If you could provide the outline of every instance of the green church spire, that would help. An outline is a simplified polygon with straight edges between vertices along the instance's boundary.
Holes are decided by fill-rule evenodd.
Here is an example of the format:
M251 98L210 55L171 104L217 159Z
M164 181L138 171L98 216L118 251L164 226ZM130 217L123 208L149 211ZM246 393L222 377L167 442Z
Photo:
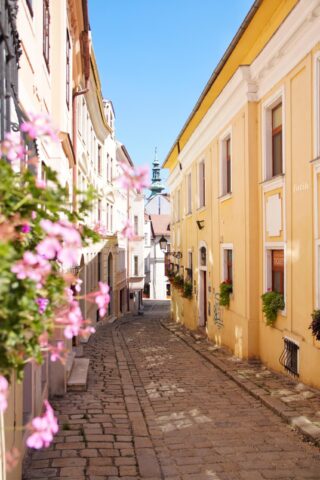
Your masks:
M151 178L152 183L150 188L151 192L151 196L160 193L164 190L164 187L161 182L160 171L160 164L157 158L157 147L155 147L155 156L154 160L152 164L152 180Z

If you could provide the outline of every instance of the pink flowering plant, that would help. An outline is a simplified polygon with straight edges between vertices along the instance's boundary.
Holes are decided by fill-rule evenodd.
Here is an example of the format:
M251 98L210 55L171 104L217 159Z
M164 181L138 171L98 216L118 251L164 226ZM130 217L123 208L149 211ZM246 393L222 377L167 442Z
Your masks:
M90 242L99 240L100 236L85 225L85 217L95 199L95 193L90 189L86 192L76 192L78 199L78 208L75 212L70 204L68 190L59 183L56 172L44 166L45 181L39 183L34 159L28 160L22 141L9 135L0 146L0 167L1 171L0 188L0 379L9 380L12 373L16 373L18 379L22 380L25 363L31 360L42 363L44 354L48 352L52 361L63 359L64 349L63 342L52 346L49 339L55 328L63 328L69 339L71 334L77 335L92 329L82 317L78 302L79 296L77 289L78 281L69 271L78 264L80 248ZM49 119L39 116L32 117L21 128L29 141L40 136L46 136L50 141L58 139L56 131L50 127ZM5 405L6 401L4 390L5 381L1 380L0 407ZM21 167L18 172L13 164L19 158ZM42 342L46 335L49 340Z

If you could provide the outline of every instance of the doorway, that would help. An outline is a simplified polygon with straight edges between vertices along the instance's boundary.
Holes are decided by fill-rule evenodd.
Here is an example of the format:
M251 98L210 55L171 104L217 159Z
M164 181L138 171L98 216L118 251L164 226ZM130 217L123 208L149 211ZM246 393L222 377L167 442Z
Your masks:
M207 249L205 245L200 245L199 252L199 296L198 300L199 318L198 322L200 327L207 328Z

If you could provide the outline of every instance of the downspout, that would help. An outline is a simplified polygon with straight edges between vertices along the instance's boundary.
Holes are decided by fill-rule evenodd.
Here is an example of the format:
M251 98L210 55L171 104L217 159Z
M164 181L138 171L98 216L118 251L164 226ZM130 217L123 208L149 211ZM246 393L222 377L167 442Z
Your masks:
M129 238L127 238L127 309L129 312L130 304L130 292L129 294L130 286L130 257L129 248L130 244L129 242ZM129 221L130 208L130 204L129 200L130 192L129 187L127 190L127 218Z

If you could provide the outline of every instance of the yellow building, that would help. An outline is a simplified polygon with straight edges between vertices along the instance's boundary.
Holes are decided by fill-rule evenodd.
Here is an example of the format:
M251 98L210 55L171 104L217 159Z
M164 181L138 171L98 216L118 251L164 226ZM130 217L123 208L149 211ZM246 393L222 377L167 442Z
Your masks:
M237 356L245 358L260 358L270 368L295 374L304 382L319 387L320 342L316 341L309 328L312 312L320 307L320 216L319 191L320 183L320 0L263 0L256 1L211 77L163 164L170 172L168 183L172 197L172 270L192 282L193 293L191 299L184 298L178 288L173 288L172 313L174 319L192 329L203 328L210 339L232 349ZM262 310L262 293L277 292L276 299L283 298L285 304L278 311L275 323L270 327ZM232 285L229 307L221 306L220 285Z

